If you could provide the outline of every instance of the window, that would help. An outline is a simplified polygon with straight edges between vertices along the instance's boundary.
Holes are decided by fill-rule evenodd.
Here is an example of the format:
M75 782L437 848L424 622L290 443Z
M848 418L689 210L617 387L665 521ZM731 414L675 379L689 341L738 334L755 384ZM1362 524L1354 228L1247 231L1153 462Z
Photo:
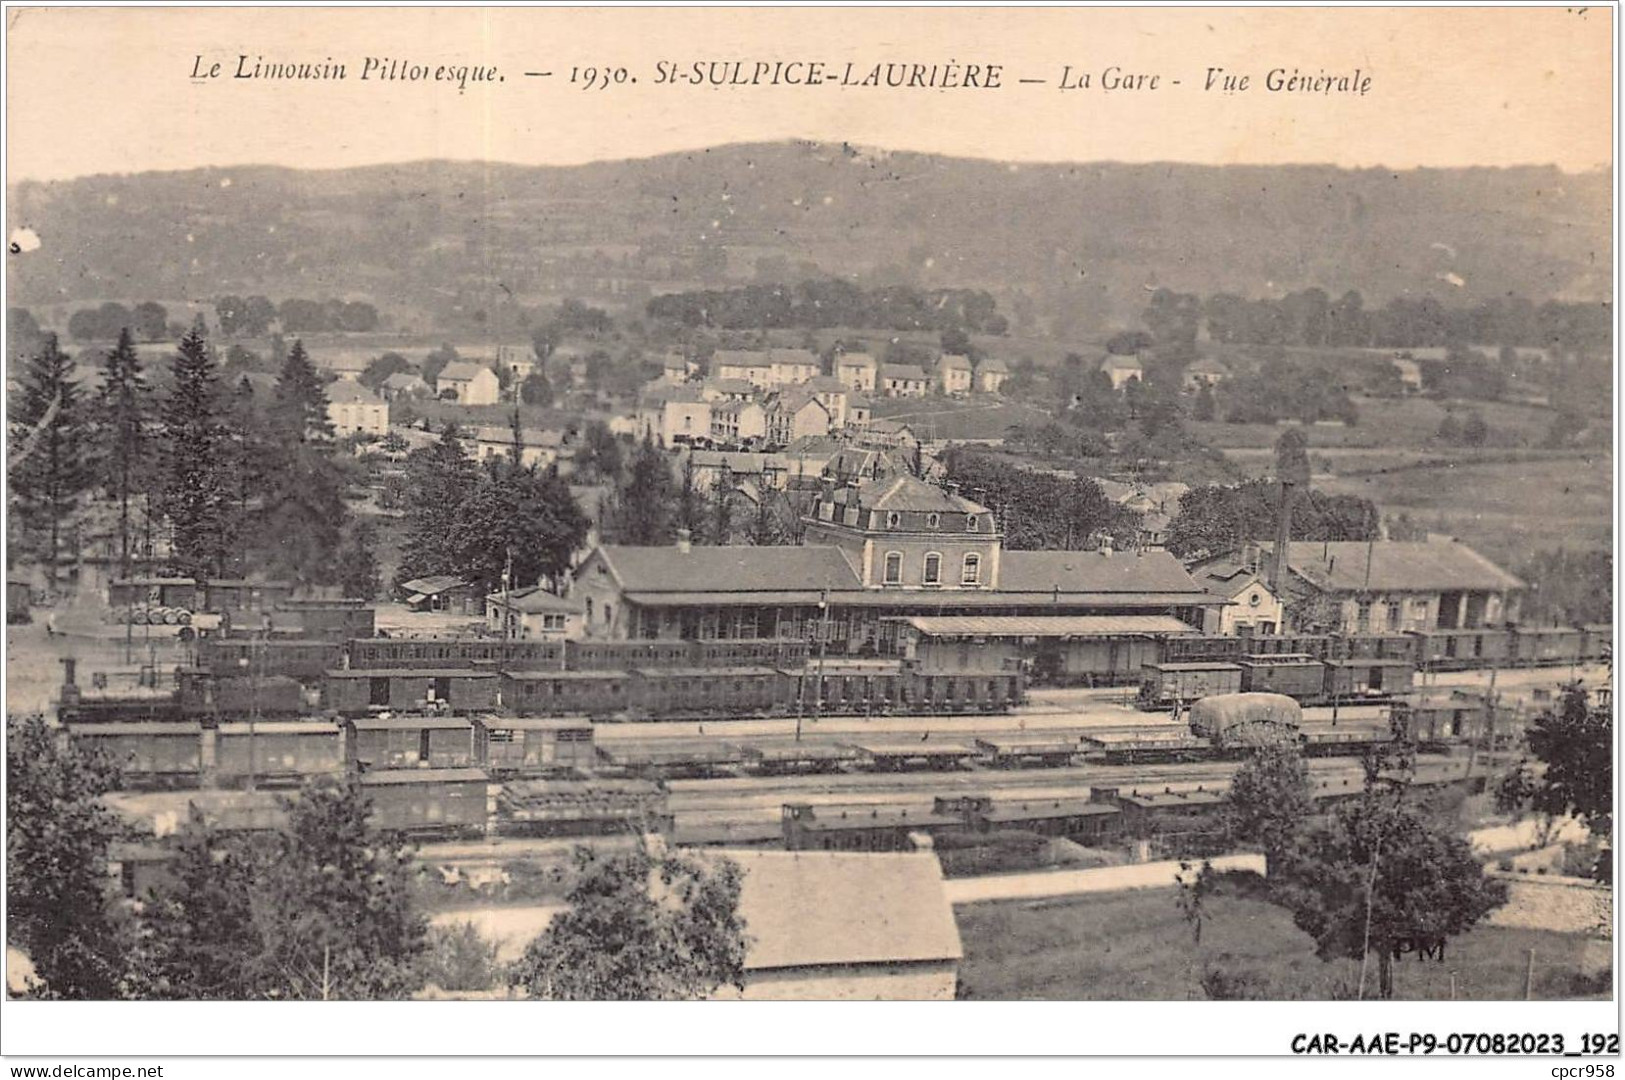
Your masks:
M889 552L885 554L884 565L884 571L883 584L901 584L901 572L902 554L898 552Z
M962 570L962 585L979 585L980 555L973 553L969 553L964 556Z
M979 520L976 515L968 515L966 519L966 527L967 531L976 532L979 527Z
M941 581L941 557L939 553L932 552L925 555L923 563L923 583L927 585L939 585Z
M1400 627L1402 619L1402 608L1400 603L1396 601L1386 603L1387 628L1394 631Z
M940 521L940 515L936 513L932 513L927 516L927 526L932 529L939 527Z
M1367 633L1370 629L1370 619L1372 604L1371 600L1359 600L1357 607L1357 618L1356 633Z
M590 624L593 618L594 612L594 600L590 597L585 600L585 607L586 621Z
M899 528L901 521L901 517L899 512L888 512L886 516L886 524L887 528Z

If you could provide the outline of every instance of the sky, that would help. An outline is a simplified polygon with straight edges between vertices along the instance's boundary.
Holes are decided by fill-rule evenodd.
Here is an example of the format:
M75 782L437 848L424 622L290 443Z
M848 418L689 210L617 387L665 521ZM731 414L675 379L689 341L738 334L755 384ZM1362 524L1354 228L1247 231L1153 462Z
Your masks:
M1553 165L1573 171L1608 167L1612 160L1611 8L1425 9L541 9L13 9L8 12L7 182L253 163L329 168L440 158L554 165L642 156L722 144L799 138L1014 161L1176 161L1215 164L1327 163L1353 167ZM701 87L657 83L657 65L715 61L819 61L835 72L852 62L861 75L878 63L1001 65L1001 89L865 89L839 86ZM358 79L368 56L435 65L494 65L505 81L467 87ZM270 81L230 77L242 57L344 64L345 81ZM1371 79L1365 95L1269 92L1263 81L1274 68ZM626 68L626 81L600 90L570 86L570 71L590 67ZM1203 89L1211 67L1251 76L1248 90L1229 94ZM1157 89L1105 91L1101 82L1108 69L1159 79ZM1065 69L1091 75L1088 89L1062 90ZM191 78L219 61L220 78Z

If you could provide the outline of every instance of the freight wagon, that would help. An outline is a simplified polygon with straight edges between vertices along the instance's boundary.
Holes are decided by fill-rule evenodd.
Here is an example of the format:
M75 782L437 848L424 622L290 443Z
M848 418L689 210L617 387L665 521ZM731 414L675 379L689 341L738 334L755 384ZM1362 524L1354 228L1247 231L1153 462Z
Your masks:
M415 835L457 836L477 836L486 833L489 816L489 781L482 771L472 768L430 768L391 770L364 773L360 779L362 789L371 802L373 824L380 829Z
M1240 692L1242 671L1238 664L1215 662L1190 662L1184 663L1149 664L1144 666L1141 693L1142 703L1153 707L1187 703L1207 696Z
M319 721L272 721L255 723L221 723L215 733L215 767L219 782L225 786L240 786L252 776L257 783L297 785L317 776L342 776L347 769L343 730L335 724Z
M497 672L454 668L385 668L328 671L323 680L322 708L345 715L358 715L381 709L406 711L438 707L461 713L490 710L497 705L499 681Z
M532 773L562 772L592 769L598 761L591 721L583 719L527 718L487 715L474 719L474 732L477 760L494 775L521 775Z
M1240 660L1241 676L1240 689L1245 692L1283 694L1301 700L1316 699L1322 695L1326 674L1326 666L1312 656L1301 654L1282 654L1278 655L1253 655Z
M1512 631L1511 654L1512 663L1519 666L1535 666L1577 664L1581 661L1586 639L1585 631L1575 628L1530 628L1518 627Z
M1414 680L1414 666L1409 660L1367 659L1327 660L1325 680L1321 701L1347 701L1357 699L1385 698L1410 691Z
M287 676L248 677L238 676L220 678L205 670L196 668L182 668L177 671L177 698L179 714L188 719L198 719L208 724L221 717L241 719L250 716L270 718L292 718L306 711L309 704L304 688L299 681Z
M203 735L200 724L193 722L134 722L118 724L78 724L67 727L69 737L101 753L119 769L123 785L130 788L193 787L198 785L203 765L202 753Z
M358 718L349 721L351 761L362 771L429 767L433 769L468 768L476 763L472 722L464 718L445 715L418 715L414 716L382 716Z
M989 713L1006 711L1023 699L1024 681L1020 673L1011 673L970 675L924 674L909 672L905 685L905 700L911 712L934 714L957 713Z
M800 711L820 711L834 714L883 715L897 710L905 702L906 686L901 662L878 660L844 660L815 662L805 668L787 674L794 708Z

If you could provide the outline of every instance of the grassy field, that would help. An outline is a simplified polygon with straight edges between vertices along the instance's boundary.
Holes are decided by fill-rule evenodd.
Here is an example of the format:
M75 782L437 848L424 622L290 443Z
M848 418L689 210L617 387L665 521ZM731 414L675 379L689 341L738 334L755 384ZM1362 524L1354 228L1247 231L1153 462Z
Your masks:
M938 439L1002 439L1010 426L1018 424L1042 424L1054 419L1049 413L1035 407L1011 402L988 403L984 400L958 401L940 398L919 399L876 399L873 416L877 418L899 419L908 424L918 437L926 441Z
M1377 399L1354 397L1359 419L1355 426L1315 426L1309 429L1311 450L1333 448L1438 448L1433 437L1447 412L1454 411L1463 419L1470 410L1481 413L1489 430L1490 445L1503 448L1538 446L1546 438L1555 414L1551 409L1528 405L1493 402L1442 401L1426 398ZM1284 429L1274 424L1232 424L1216 422L1191 422L1192 433L1216 448L1272 448Z
M1535 551L1564 547L1572 549L1606 548L1612 543L1612 461L1604 452L1592 456L1481 464L1460 462L1439 466L1317 478L1316 489L1370 498L1387 513L1403 513L1433 531L1458 537L1500 564L1514 566Z
M1266 902L1237 895L1219 895L1208 902L1209 917L1198 949L1176 903L1176 890L1162 889L1041 901L1016 901L971 905L957 911L965 953L960 972L962 994L982 1000L1180 1000L1205 998L1200 982L1204 963L1258 980L1263 998L1322 1001L1351 992L1358 979L1358 964L1351 961L1322 962L1315 955L1312 940L1294 926L1289 913ZM1449 1000L1453 973L1457 998L1480 1000L1523 999L1529 949L1536 950L1534 998L1554 1001L1609 992L1608 952L1575 935L1482 926L1450 942L1444 963L1407 958L1395 964L1395 997L1416 1000Z

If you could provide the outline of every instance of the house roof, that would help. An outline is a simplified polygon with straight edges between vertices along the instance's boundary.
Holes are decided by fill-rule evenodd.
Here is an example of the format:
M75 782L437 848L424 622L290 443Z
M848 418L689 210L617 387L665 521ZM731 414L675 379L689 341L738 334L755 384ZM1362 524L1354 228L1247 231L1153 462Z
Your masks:
M1101 552L1061 551L1006 551L1000 555L999 592L1029 592L1163 593L1185 598L1200 597L1205 592L1171 553L1159 550L1136 553L1118 552L1108 555Z
M826 546L697 546L684 553L673 547L602 546L597 551L627 593L712 593L799 592L816 594L823 589L861 589L857 573L838 548Z
M342 380L325 388L329 404L370 404L383 405L382 398L356 381Z
M431 595L464 586L468 584L460 577L453 575L432 575L427 577L407 582L401 587L408 592Z
M887 418L878 418L871 423L869 431L879 434L901 434L906 433L912 436L912 428L903 421Z
M520 434L522 445L528 448L556 448L564 445L564 433L555 430L532 428L521 428ZM513 441L513 432L511 427L492 426L482 426L474 428L474 437L476 442L500 444L504 446L511 446Z
M579 612L582 608L578 603L548 592L537 585L523 589L511 590L505 601L502 592L492 593L488 598L488 603L507 606L518 612L527 614L564 612L569 613Z
M1202 357L1192 361L1185 370L1189 374L1230 375L1230 369L1215 357Z
M411 389L415 387L427 385L420 375L414 372L396 372L383 380L383 385L392 389Z
M1009 373L1009 367L1002 359L995 357L985 357L976 364L976 372L981 373Z
M753 453L736 451L692 450L689 456L695 468L720 468L726 465L730 472L741 474L759 474L771 469L786 470L789 464L782 454Z
M719 370L722 366L767 368L772 366L767 353L748 350L717 350L712 356L712 370Z
M687 361L683 356L676 354L665 354L659 361L664 370L681 370L686 371L687 367Z
M916 365L896 364L883 364L880 368L880 375L882 379L911 380L925 382L929 382L929 377L923 368Z
M856 490L858 505L863 509L908 512L945 512L971 514L988 513L987 508L971 500L919 479L906 471L893 476L861 481Z
M967 356L960 354L943 354L938 361L939 368L969 371L973 368L971 362Z
M876 368L878 364L875 357L869 353L855 352L840 355L837 359L837 368L846 367L855 367Z
M702 380L700 385L701 389L708 389L718 393L752 395L756 392L756 386L745 379L737 378L712 377Z
M1109 372L1114 370L1125 371L1143 371L1143 367L1137 357L1129 356L1108 355L1101 363L1100 370Z
M817 354L805 349L795 348L772 348L767 351L772 364L810 365L816 368L821 366L821 361Z
M834 393L845 394L849 393L849 388L835 376L820 375L812 378L802 384L802 388L810 392L821 393Z
M668 403L685 404L700 404L704 402L704 398L698 389L687 385L656 384L645 388L640 394L640 405L647 406L663 405Z
M1464 590L1494 591L1523 588L1525 583L1464 544L1451 540L1409 541L1346 541L1325 543L1299 542L1289 547L1289 567L1294 575L1320 590L1332 592L1389 591L1430 592ZM1273 553L1273 543L1263 547Z
M863 394L858 392L850 392L848 398L848 410L872 409L872 403L870 398Z
M487 367L476 363L465 361L454 361L445 365L437 377L437 381L441 382L450 381L469 381L479 376L482 371L495 378L495 374Z
M748 971L831 965L955 961L963 955L959 934L936 856L927 852L889 854L731 850L724 853L743 870L739 909L750 941L743 967Z

